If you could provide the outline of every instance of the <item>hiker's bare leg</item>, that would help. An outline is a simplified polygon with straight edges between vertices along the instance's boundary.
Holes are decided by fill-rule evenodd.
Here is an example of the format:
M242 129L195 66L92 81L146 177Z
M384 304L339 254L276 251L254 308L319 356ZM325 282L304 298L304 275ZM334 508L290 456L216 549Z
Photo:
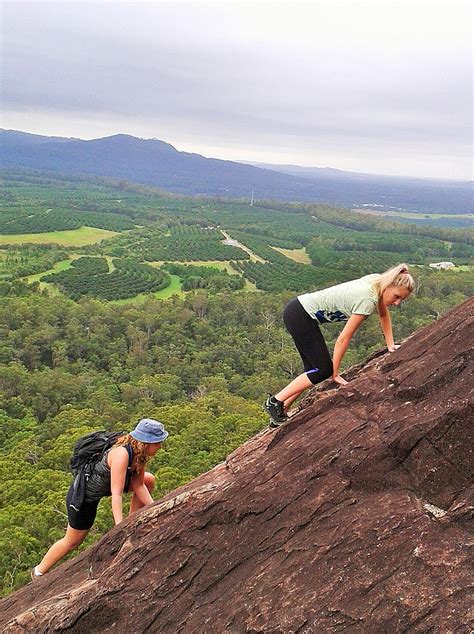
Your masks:
M306 373L302 373L297 377L289 384L279 392L275 394L275 398L285 403L285 409L305 390L313 385ZM288 401L289 405L286 405Z
M295 393L295 394L284 401L284 407L286 413L290 407L295 400L299 397L302 392L298 393Z
M40 563L37 567L38 571L43 574L47 572L51 567L83 542L90 530L80 530L74 529L68 525L65 536L53 544L47 552Z

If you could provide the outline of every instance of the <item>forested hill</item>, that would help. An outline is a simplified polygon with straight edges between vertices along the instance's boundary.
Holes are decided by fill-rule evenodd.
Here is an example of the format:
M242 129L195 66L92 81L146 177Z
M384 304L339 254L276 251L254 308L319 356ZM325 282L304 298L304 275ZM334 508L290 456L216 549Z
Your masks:
M451 310L444 318L416 332L394 353L376 357L350 374L352 380L348 387L335 389L330 385L314 390L287 424L275 432L263 431L227 457L221 464L115 527L92 548L2 601L0 623L5 634L20 632L101 632L114 630L132 632L406 632L463 632L469 630L469 588L474 576L470 562L469 500L473 467L472 417L474 394L471 353L466 344L474 339L474 298Z
M472 183L415 179L392 178L327 170L312 172L309 179L306 172L290 174L240 163L207 158L203 156L179 151L169 144L155 139L140 139L124 134L87 141L54 137L43 137L10 130L0 130L1 155L0 166L7 168L25 168L54 171L69 175L88 174L124 179L156 186L175 193L191 195L195 194L249 199L253 189L258 200L265 199L320 202L350 207L374 205L387 210L408 210L435 213L466 213L473 212Z

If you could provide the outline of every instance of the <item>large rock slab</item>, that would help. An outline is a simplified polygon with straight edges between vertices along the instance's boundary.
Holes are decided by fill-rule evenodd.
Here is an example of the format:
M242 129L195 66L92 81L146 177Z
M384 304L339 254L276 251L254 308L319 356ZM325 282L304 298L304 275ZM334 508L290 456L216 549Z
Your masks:
M299 632L319 634L326 632L469 632L469 588L474 576L469 565L470 526L473 492L473 379L474 303L471 299L408 339L396 353L379 355L353 371L353 380L346 388L312 390L288 424L275 432L265 430L229 456L225 462L111 530L93 547L2 601L0 623L4 632L145 632Z

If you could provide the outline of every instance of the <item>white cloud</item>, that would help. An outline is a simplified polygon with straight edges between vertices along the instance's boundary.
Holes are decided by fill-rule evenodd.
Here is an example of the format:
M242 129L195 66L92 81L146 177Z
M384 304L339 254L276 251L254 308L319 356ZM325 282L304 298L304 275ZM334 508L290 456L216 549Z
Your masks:
M330 166L354 170L458 178L469 178L472 121L470 4L463 2L326 2L225 2L215 3L35 2L5 3L3 17L3 83L4 127L87 138L121 132L161 138L183 149L230 158Z

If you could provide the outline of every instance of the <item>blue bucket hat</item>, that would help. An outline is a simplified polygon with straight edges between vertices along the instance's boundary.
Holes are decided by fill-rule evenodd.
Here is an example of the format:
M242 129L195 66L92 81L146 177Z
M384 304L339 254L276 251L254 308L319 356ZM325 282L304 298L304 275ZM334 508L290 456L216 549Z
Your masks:
M135 429L129 434L136 440L145 443L156 443L164 441L169 435L162 423L153 419L147 418L139 421Z

